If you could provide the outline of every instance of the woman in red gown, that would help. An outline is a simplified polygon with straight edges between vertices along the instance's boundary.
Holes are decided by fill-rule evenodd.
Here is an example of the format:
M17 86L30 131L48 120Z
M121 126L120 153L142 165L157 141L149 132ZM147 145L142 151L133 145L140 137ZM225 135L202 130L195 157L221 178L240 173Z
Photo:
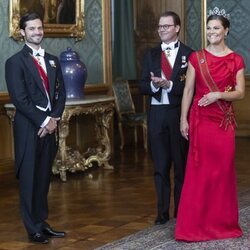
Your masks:
M202 241L239 237L243 234L238 222L238 206L236 186L236 178L234 161L235 155L235 130L236 124L232 105L232 101L243 99L245 92L244 67L244 62L241 56L237 54L227 47L224 40L228 33L230 24L228 19L221 15L210 15L207 20L207 37L209 44L207 48L198 52L193 52L190 57L185 88L182 102L181 125L181 133L190 143L185 177L178 212L176 224L175 235L176 240L191 241Z

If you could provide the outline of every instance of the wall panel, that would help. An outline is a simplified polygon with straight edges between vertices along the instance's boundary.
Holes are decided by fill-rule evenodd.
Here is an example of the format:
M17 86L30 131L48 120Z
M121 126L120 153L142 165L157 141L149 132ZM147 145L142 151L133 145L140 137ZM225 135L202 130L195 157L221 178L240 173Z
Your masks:
M185 12L184 5L184 0L174 1L176 0L160 0L156 1L146 0L135 0L134 3L134 16L135 28L136 42L137 68L138 76L139 78L141 67L141 61L146 49L157 45L160 41L156 27L157 28L159 17L162 13L168 10L173 11L180 15L182 26L180 34L180 39L184 42L184 33L185 27L184 16Z

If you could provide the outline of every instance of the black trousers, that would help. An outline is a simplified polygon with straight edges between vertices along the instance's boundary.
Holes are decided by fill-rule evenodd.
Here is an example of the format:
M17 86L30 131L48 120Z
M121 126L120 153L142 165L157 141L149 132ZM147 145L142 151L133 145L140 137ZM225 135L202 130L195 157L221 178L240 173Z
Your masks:
M56 145L55 142L55 135L53 134L51 135L47 135L43 138L37 139L36 145L36 149L30 153L28 149L25 153L23 162L20 168L19 175L20 206L23 222L29 235L40 231L47 226L46 220L48 217L48 204L47 197L49 189L50 180L51 176L51 170L55 154Z
M180 132L180 106L168 105L151 105L148 116L149 143L154 165L154 175L157 198L157 202L158 214L169 218L169 213L171 190L170 170L173 165L174 171L174 217L176 217L184 178L186 161L188 149L188 143L182 136Z

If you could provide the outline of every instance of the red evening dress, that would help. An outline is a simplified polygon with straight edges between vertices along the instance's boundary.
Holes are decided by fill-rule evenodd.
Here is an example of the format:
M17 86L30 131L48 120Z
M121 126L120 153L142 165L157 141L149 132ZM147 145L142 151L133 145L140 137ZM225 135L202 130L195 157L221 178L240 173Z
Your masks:
M189 241L193 242L220 239L240 237L243 233L238 222L238 205L236 185L235 160L235 122L228 123L223 113L216 102L205 107L198 106L198 101L205 94L210 92L202 77L199 67L198 59L194 51L188 59L195 69L196 79L195 96L190 110L189 121L189 130L190 144L186 168L186 172L178 210L175 233L176 240ZM233 52L225 56L219 57L215 56L205 50L204 51L210 73L213 79L220 91L229 91L236 85L236 73L241 69L245 67L243 59L241 56ZM230 102L223 103L230 106Z

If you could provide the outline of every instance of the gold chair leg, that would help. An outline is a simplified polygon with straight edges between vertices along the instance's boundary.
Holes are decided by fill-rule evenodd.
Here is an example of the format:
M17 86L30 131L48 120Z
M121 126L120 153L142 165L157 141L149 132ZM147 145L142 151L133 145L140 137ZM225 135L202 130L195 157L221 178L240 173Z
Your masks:
M120 136L121 142L120 146L120 150L123 150L124 144L124 137L122 123L120 123L118 124Z

